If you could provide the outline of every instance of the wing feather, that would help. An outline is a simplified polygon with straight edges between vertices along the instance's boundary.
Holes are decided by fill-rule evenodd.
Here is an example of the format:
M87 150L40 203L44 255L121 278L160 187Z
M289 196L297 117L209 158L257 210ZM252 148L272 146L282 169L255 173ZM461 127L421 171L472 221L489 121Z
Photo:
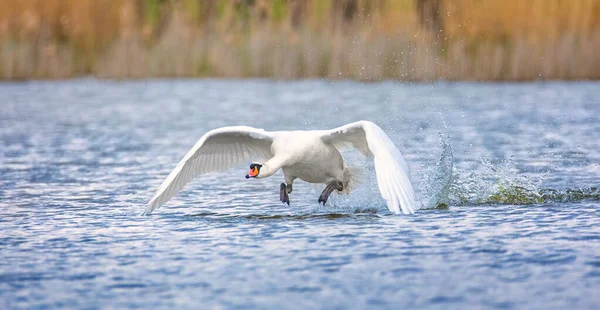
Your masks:
M339 147L350 144L365 156L374 156L374 163L377 176L378 187L383 198L386 200L388 209L392 212L397 214L401 213L410 214L414 213L415 209L415 196L413 187L410 179L408 166L401 153L381 128L369 121L359 121L327 131L323 131L321 137L324 142L332 144Z
M234 126L221 128L210 131L203 136L178 164L163 182L147 205L143 214L148 215L165 203L176 194L195 177L203 174L230 169L252 159L266 160L273 156L271 149L274 134L263 130L245 126Z

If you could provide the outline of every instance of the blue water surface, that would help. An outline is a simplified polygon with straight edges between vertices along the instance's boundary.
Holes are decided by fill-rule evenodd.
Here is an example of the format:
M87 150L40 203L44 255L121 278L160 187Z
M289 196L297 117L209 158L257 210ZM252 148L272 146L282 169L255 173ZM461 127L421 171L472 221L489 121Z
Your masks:
M410 309L600 309L600 82L402 84L397 82L363 83L344 81L189 80L107 81L85 79L64 81L0 83L0 309L60 308L85 309L118 308L236 309L241 308L282 309ZM146 202L174 166L207 130L228 125L248 125L268 130L329 129L361 118L378 123L390 136L407 159L422 209L412 216L392 216L379 195L371 163L353 152L344 153L350 164L365 167L368 175L361 188L349 196L333 197L326 207L318 207L318 190L299 182L291 195L291 206L280 204L278 197L282 174L263 180L246 180L247 166L196 178L186 189L151 216L140 216Z

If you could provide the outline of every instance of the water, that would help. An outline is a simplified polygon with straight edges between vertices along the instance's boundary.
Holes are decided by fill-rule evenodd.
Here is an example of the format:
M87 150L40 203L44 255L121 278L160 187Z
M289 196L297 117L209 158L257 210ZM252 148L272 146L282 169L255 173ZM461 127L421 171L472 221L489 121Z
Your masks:
M306 81L299 82L192 80L166 80L125 82L84 80L54 82L2 83L0 92L0 308L272 308L416 308L597 309L600 304L600 192L600 121L599 82L506 84L450 83L419 84ZM318 207L316 190L298 182L288 207L277 202L281 173L267 180L245 180L247 166L199 178L151 217L140 216L144 205L168 173L203 133L219 126L245 124L272 130L330 128L361 119L374 120L391 136L408 160L422 210L412 216L390 215L377 192L372 167L353 151L345 155L353 165L366 165L370 179L350 197L333 197L328 207Z

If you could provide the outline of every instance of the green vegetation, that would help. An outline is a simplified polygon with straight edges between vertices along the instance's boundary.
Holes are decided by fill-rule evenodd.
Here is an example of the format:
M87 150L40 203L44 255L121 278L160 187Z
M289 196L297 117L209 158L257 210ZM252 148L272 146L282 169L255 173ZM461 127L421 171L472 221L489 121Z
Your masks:
M513 204L515 205L520 204L530 204L543 203L544 199L537 193L522 187L517 186L509 188L500 187L498 192L488 197L487 201L492 203Z

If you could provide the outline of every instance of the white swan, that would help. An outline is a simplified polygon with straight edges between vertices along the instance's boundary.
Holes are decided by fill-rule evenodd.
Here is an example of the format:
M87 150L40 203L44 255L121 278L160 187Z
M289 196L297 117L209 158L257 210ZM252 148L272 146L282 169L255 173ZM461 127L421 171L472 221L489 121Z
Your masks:
M204 135L179 163L162 184L147 205L143 214L148 215L166 202L196 176L211 172L229 169L252 159L263 159L267 162L254 162L245 178L266 178L283 169L285 181L280 187L280 200L288 204L293 182L297 178L310 183L320 183L328 185L319 198L319 202L325 204L329 196L334 190L349 191L358 176L359 170L347 167L339 151L345 145L350 145L366 156L373 156L380 193L387 203L388 209L396 214L402 213L409 214L415 212L415 197L405 160L393 143L380 127L370 121L359 121L331 130L267 132L263 130L245 126L224 127L210 131Z

